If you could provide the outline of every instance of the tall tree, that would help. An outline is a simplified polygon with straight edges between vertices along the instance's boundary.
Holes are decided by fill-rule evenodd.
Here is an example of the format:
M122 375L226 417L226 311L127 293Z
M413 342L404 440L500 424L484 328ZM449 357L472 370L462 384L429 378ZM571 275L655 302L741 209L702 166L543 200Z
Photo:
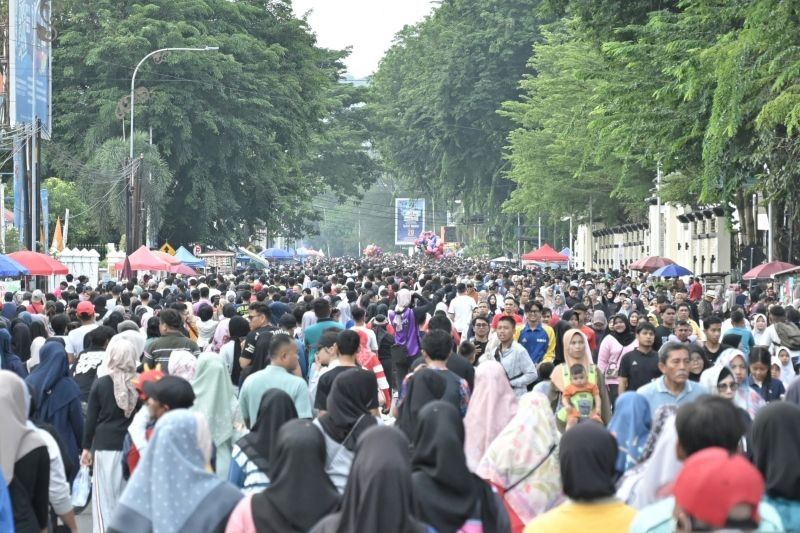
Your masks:
M288 0L149 0L65 0L55 23L60 31L54 46L54 109L56 142L88 162L106 141L124 136L128 125L126 102L133 67L147 53L158 48L220 46L219 53L176 52L152 59L141 67L137 79L136 127L139 132L152 128L154 142L175 179L165 197L164 221L159 234L173 242L201 241L212 245L245 239L265 225L272 233L298 233L307 227L307 217L315 213L306 207L314 194L327 189L326 175L321 175L306 161L323 156L314 150L327 148L321 140L332 138L325 120L349 102L337 86L342 70L342 53L319 48L305 21L295 18ZM362 144L351 142L342 150L366 151ZM351 172L351 183L360 184L362 168ZM337 187L345 181L338 178L330 183Z
M501 156L506 137L513 126L508 118L497 113L500 103L518 97L517 83L523 74L534 43L540 40L539 0L488 0L481 2L465 0L447 0L440 5L433 14L417 25L407 27L397 35L395 43L385 56L373 80L371 105L377 121L376 140L378 150L390 170L423 195L463 199L467 212L479 212L492 218L500 216L499 205L513 189L513 184L503 177L508 165Z

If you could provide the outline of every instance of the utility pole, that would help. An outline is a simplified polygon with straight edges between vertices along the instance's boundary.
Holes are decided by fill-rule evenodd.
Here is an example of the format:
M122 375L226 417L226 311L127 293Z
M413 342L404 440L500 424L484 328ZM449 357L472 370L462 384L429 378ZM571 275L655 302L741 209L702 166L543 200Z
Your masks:
M657 209L657 215L656 219L657 223L656 244L656 255L663 256L662 215L660 194L660 190L662 179L662 166L660 160L657 164L656 189Z
M359 205L358 212L358 248L357 252L356 257L360 257L363 249L362 244L362 239L361 216L361 209Z
M521 230L521 217L519 213L517 215L517 253L518 261L521 265L521 239L522 235Z

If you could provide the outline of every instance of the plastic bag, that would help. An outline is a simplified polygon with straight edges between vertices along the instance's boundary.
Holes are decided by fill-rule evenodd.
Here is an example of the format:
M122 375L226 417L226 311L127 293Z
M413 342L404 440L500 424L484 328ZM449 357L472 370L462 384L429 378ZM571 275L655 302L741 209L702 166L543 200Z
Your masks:
M87 466L82 466L75 479L72 486L71 500L73 507L82 508L87 505L91 491L91 477L90 468Z

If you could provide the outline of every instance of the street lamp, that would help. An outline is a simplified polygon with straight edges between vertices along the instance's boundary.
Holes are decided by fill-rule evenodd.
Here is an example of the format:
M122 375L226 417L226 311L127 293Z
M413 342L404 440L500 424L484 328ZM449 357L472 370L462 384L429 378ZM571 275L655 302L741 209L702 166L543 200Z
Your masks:
M218 51L220 47L212 46L207 46L203 47L171 47L155 50L149 53L142 58L134 69L131 81L130 96L130 136L129 163L133 162L134 148L134 127L135 81L138 70L146 60L155 55L160 53L174 51L197 51L201 52ZM126 231L126 248L129 255L134 250L133 247L133 193L135 185L134 182L134 172L132 171L129 179L128 190L127 218Z

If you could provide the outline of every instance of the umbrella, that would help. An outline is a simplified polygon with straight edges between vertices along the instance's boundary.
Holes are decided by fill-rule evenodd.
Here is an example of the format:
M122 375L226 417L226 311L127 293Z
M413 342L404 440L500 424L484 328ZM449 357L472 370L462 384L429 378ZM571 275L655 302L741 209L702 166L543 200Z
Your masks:
M649 256L644 258L643 258L636 261L629 266L629 270L636 270L649 272L653 272L665 266L674 264L674 261L665 257L655 256Z
M9 277L16 277L22 275L29 275L29 270L9 256L0 254L0 276Z
M777 273L795 267L790 263L778 261L773 261L758 266L750 270L742 276L744 280L751 280L769 278Z
M679 277L683 276L692 275L693 273L689 270L679 265L673 263L660 268L652 273L654 276L665 277Z
M45 254L29 251L20 251L9 254L12 259L28 270L30 275L36 276L41 275L45 276L50 275L65 275L69 273L69 269L65 265Z

